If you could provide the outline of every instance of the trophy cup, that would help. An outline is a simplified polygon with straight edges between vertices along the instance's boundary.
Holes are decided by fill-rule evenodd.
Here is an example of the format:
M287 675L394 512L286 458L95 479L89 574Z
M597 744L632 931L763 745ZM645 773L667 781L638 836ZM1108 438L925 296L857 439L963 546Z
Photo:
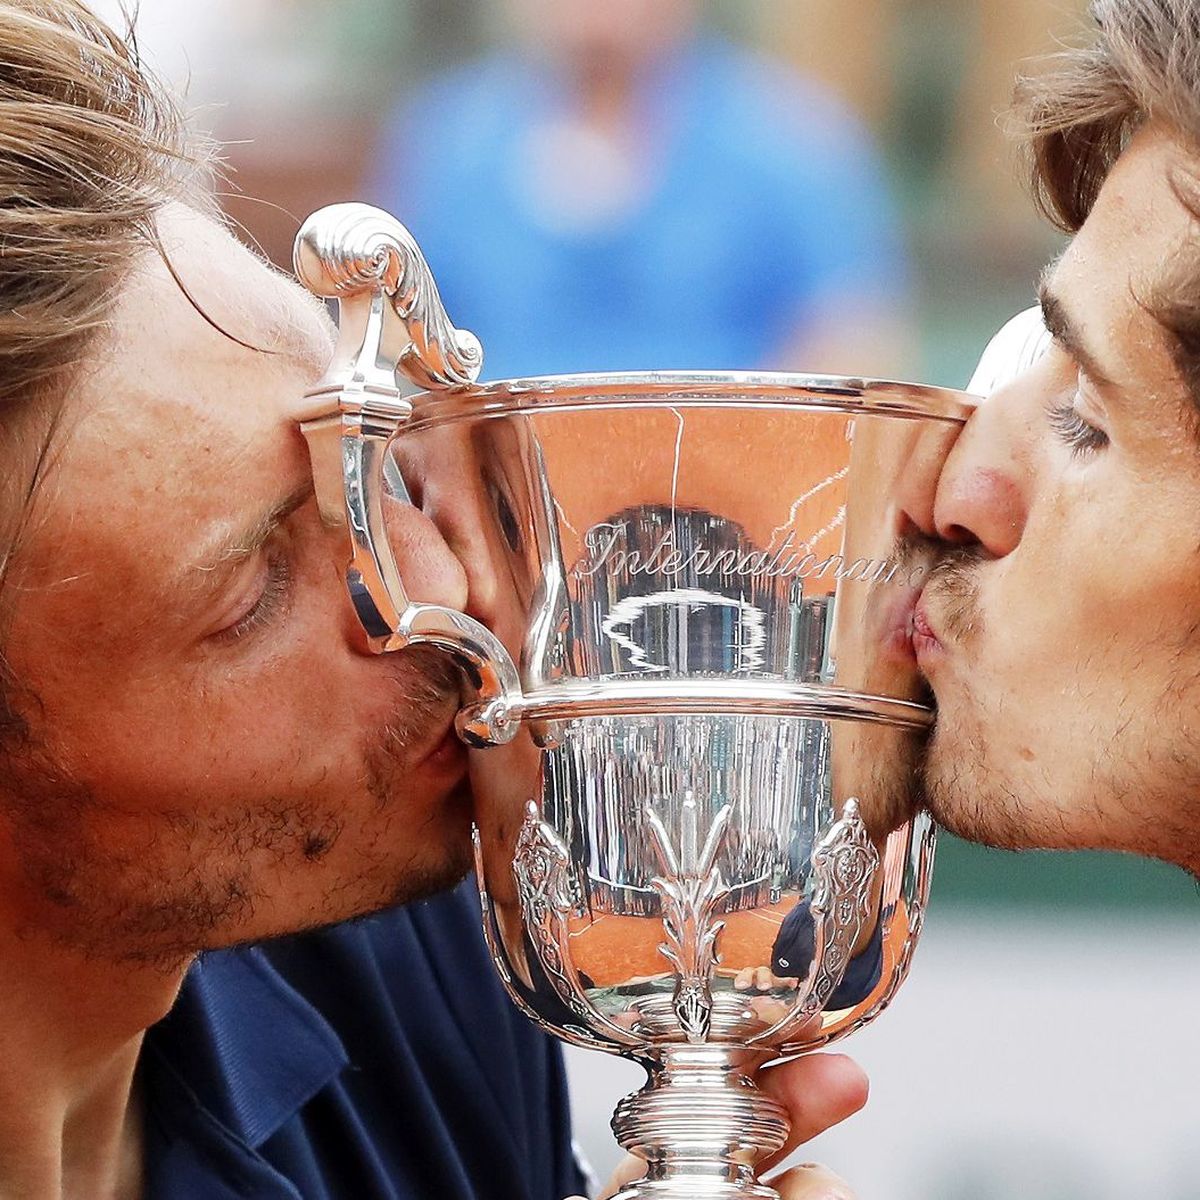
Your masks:
M349 593L373 650L427 643L455 657L467 681L457 729L471 750L476 860L486 936L508 992L533 1020L571 1043L627 1055L647 1067L647 1085L620 1103L612 1124L618 1141L648 1165L620 1200L768 1199L777 1193L756 1180L755 1164L785 1143L787 1116L752 1080L761 1063L821 1046L873 1019L902 983L921 927L934 849L932 823L913 801L914 768L932 719L911 644L912 611L933 562L909 515L926 499L973 401L964 394L910 384L778 374L664 373L548 377L479 384L481 345L449 322L428 267L407 231L383 211L347 203L320 210L303 225L294 249L297 275L316 295L339 300L340 340L327 374L310 394L304 420L323 517L350 532ZM417 501L469 567L473 616L408 595L388 539L388 510Z

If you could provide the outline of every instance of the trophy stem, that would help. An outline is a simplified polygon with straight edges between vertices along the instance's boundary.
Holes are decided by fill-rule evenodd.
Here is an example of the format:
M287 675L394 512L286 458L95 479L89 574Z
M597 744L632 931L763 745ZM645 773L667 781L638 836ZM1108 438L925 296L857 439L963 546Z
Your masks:
M644 1087L621 1101L611 1122L616 1139L625 1150L647 1162L647 1176L623 1189L613 1200L779 1200L776 1190L755 1181L755 1163L784 1145L790 1125L782 1106L762 1091L746 1072L762 1062L762 1055L751 1055L736 1047L708 1043L663 1045L644 1061L650 1077Z

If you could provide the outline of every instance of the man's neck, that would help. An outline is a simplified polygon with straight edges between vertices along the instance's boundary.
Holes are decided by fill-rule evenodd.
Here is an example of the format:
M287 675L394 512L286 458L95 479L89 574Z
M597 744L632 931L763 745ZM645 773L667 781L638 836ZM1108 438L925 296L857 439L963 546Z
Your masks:
M136 1200L141 1191L141 1118L134 1087L135 1072L145 1028L166 1014L178 993L186 964L171 969L100 961L30 935L20 936L0 927L0 959L6 966L0 977L0 1196L37 1200Z

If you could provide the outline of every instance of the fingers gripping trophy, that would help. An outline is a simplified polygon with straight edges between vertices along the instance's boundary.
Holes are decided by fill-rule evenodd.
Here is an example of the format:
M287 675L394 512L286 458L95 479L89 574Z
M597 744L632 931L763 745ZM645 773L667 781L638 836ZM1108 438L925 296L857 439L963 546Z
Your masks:
M449 322L421 252L402 225L377 208L345 203L314 213L296 238L295 271L313 293L340 302L340 337L329 371L309 395L304 419L323 517L349 534L348 590L370 645L379 653L425 643L455 657L466 681L457 732L470 747L476 855L486 937L508 992L533 1020L571 1043L636 1058L648 1071L647 1085L621 1102L612 1121L617 1140L648 1167L620 1200L766 1199L777 1194L756 1180L755 1163L785 1144L787 1116L752 1080L762 1063L822 1046L873 1019L903 981L922 922L933 854L933 828L912 800L915 765L931 719L911 644L914 605L934 564L909 515L928 493L970 407L969 396L918 385L781 374L655 373L528 378L480 385L481 345ZM408 594L389 540L389 513L416 500L470 567L473 616Z

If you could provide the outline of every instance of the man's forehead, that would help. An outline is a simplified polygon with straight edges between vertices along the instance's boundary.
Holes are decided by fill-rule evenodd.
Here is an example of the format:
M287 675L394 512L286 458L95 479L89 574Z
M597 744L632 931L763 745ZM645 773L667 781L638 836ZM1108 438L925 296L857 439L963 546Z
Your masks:
M1194 259L1190 246L1195 234L1195 219L1182 202L1175 181L1187 158L1177 140L1157 129L1145 129L1134 139L1111 171L1086 222L1044 278L1045 291L1061 302L1073 321L1097 348L1120 360L1135 378L1145 372L1147 354L1161 355L1169 349L1167 333L1155 313L1152 301L1179 271L1181 252Z
M201 319L232 341L270 355L280 355L298 360L314 377L323 370L332 351L334 327L321 302L249 250L217 222L183 205L170 205L160 215L158 227L168 271L183 296Z
M1198 154L1167 130L1153 125L1143 128L1120 155L1099 192L1095 207L1063 257L1064 265L1076 264L1093 268L1123 267L1134 284L1150 285L1194 239L1196 214L1180 185L1200 169Z
M164 247L172 266L147 262L116 305L110 337L97 350L97 361L65 408L46 483L37 501L45 548L54 558L112 554L123 538L134 555L153 544L163 559L193 560L197 550L225 531L238 531L302 484L308 473L307 456L293 416L310 381L324 368L330 341L324 319L297 288L241 248L219 227L192 214L173 214L165 224Z

